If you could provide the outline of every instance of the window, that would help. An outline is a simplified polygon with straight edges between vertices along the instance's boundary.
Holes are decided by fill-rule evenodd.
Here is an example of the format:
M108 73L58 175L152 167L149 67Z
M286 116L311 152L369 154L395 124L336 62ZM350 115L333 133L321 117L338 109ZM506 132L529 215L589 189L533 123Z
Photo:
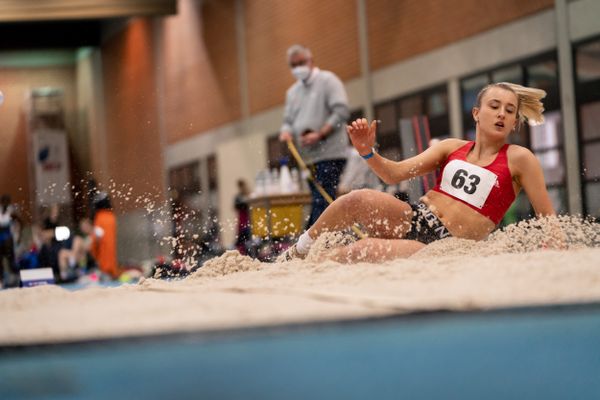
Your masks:
M579 83L597 83L600 79L600 39L590 42L577 47L576 54L576 64L577 78Z
M181 195L197 193L201 190L201 184L199 172L199 162L195 161L184 165L169 169L169 185L172 190L176 190L180 196Z
M449 126L449 120L448 99L447 92L445 90L434 92L425 98L426 102L425 114L428 118L429 122L429 128L431 137L441 139L450 137Z
M544 171L545 178L547 186L559 185L563 183L565 179L565 166L563 153L560 149L562 145L562 125L561 116L559 111L554 111L546 114L544 124L530 127L531 143L531 149L537 156Z
M523 84L523 73L522 68L518 65L512 65L507 67L498 69L492 72L492 78L491 76L493 82L509 82L519 84Z
M267 138L267 166L270 168L280 168L280 160L288 155L288 150L285 144L279 140L279 133L277 133L272 135Z
M560 98L558 84L558 68L557 61L553 59L531 64L526 67L527 81L527 85L545 90L547 93L546 98L543 100L545 108L548 111L556 110L560 109Z
M596 38L590 41L585 42L575 47L576 93L578 105L580 151L581 159L581 170L584 214L600 218L600 163L598 155L600 151L600 38Z
M461 84L463 120L464 134L465 139L470 140L475 140L475 122L472 116L472 109L476 103L478 94L484 87L490 83L490 77L486 74L483 74L462 80Z
M414 95L399 100L400 112L400 118L410 118L420 115L424 113L423 100L423 96L418 95Z
M424 90L394 99L375 105L375 118L381 121L378 127L377 138L380 155L393 160L405 159L419 153L428 147L430 139L449 137L449 124L447 87L443 85ZM408 191L409 198L416 201L421 194L433 185L433 175L429 174L416 180L409 182L410 187Z
M380 147L379 150L382 155L398 160L401 154L406 154L402 147L414 147L414 140L407 140L406 135L404 142L402 138L403 132L408 129L410 135L414 135L412 123L414 117L425 117L426 122L424 135L428 138L442 138L449 137L449 125L448 102L446 86L441 86L404 96L375 105L375 118L380 121L378 128L377 140Z
M218 190L218 174L217 159L215 154L211 154L206 158L207 163L208 179L208 184L209 191L214 191Z
M284 159L288 161L289 168L297 167L297 163L295 159L291 154L285 143L279 140L279 133L275 133L267 138L267 165L269 169L275 168L279 169L281 165L281 161Z
M361 118L365 117L365 114L364 109L360 108L361 109L356 109L351 111L348 123L349 123L359 118Z
M482 74L473 77L462 80L461 84L462 96L462 107L463 113L467 114L471 114L472 107L475 105L478 93L484 87L490 83L490 77L486 74Z
M379 122L377 133L377 140L380 152L384 151L387 149L399 149L401 145L400 140L398 124L399 121L398 116L397 105L395 101L391 101L375 107L375 117Z
M439 92L431 94L427 100L427 111L428 109L427 115L432 118L443 116L448 113L448 101L446 92Z
M198 222L196 216L202 208L199 201L201 198L200 161L195 161L187 164L169 169L169 184L171 192L171 215L173 224L172 229L172 235L179 238L172 251L179 252L188 247L185 232L196 232Z
M600 97L597 101L580 105L579 109L580 127L580 138L582 171L582 185L584 193L584 203L585 213L596 217L600 217L600 200L597 195L600 190L600 159L597 154L600 154L600 123Z

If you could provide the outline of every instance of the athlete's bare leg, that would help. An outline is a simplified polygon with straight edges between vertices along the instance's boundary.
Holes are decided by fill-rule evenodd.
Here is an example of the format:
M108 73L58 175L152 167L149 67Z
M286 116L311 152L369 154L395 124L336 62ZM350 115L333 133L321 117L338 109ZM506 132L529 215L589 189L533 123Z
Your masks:
M370 262L368 263L384 262L390 260L409 257L427 245L414 240L366 238L353 243L347 246L336 248L324 253L321 258L324 260L331 260L344 263Z
M368 236L374 238L399 239L409 230L412 217L412 210L409 204L400 200L389 194L369 189L362 189L353 191L338 198L328 206L308 232L313 239L327 231L341 231L351 227L354 223L358 223Z

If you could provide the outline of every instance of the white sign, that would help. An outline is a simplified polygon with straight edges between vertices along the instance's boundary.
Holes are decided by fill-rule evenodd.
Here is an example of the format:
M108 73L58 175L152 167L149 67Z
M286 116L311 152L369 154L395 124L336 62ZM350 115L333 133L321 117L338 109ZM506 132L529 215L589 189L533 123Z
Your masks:
M440 187L443 191L476 207L481 209L485 203L493 187L497 180L497 176L492 172L479 166L460 160L452 160L445 166Z
M53 272L51 268L37 268L33 269L26 269L20 270L21 283L23 287L30 287L42 285L53 284L54 282L54 277Z
M43 205L71 203L69 158L68 153L67 137L65 131L46 129L43 130L38 130L33 133L33 158L35 165L36 196L38 204Z

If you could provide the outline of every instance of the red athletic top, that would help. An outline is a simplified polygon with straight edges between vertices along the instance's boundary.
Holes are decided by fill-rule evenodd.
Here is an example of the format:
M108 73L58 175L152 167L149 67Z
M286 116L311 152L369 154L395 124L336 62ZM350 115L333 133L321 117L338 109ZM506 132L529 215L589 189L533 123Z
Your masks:
M509 144L505 144L500 150L492 163L484 167L477 166L466 161L466 156L474 146L476 142L468 142L450 154L442 166L435 186L432 190L449 196L465 204L491 220L496 224L500 222L516 197L513 189L512 178L508 165L507 152ZM454 162L452 167L445 171L448 164L455 160L459 162Z

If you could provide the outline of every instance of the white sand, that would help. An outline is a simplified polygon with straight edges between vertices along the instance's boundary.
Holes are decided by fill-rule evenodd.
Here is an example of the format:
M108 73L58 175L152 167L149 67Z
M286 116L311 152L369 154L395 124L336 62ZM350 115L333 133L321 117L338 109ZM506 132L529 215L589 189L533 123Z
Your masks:
M260 263L233 251L211 261L185 280L171 282L149 279L138 285L70 291L54 286L0 291L0 345L73 341L155 333L199 331L378 316L426 310L475 310L528 305L558 304L600 301L600 254L597 225L591 225L569 234L569 250L535 250L540 241L535 227L522 227L509 238L505 233L496 234L487 242L474 242L450 239L436 243L407 260L398 260L380 265L366 264L344 265L332 262L314 263L307 261L296 261L285 264Z

